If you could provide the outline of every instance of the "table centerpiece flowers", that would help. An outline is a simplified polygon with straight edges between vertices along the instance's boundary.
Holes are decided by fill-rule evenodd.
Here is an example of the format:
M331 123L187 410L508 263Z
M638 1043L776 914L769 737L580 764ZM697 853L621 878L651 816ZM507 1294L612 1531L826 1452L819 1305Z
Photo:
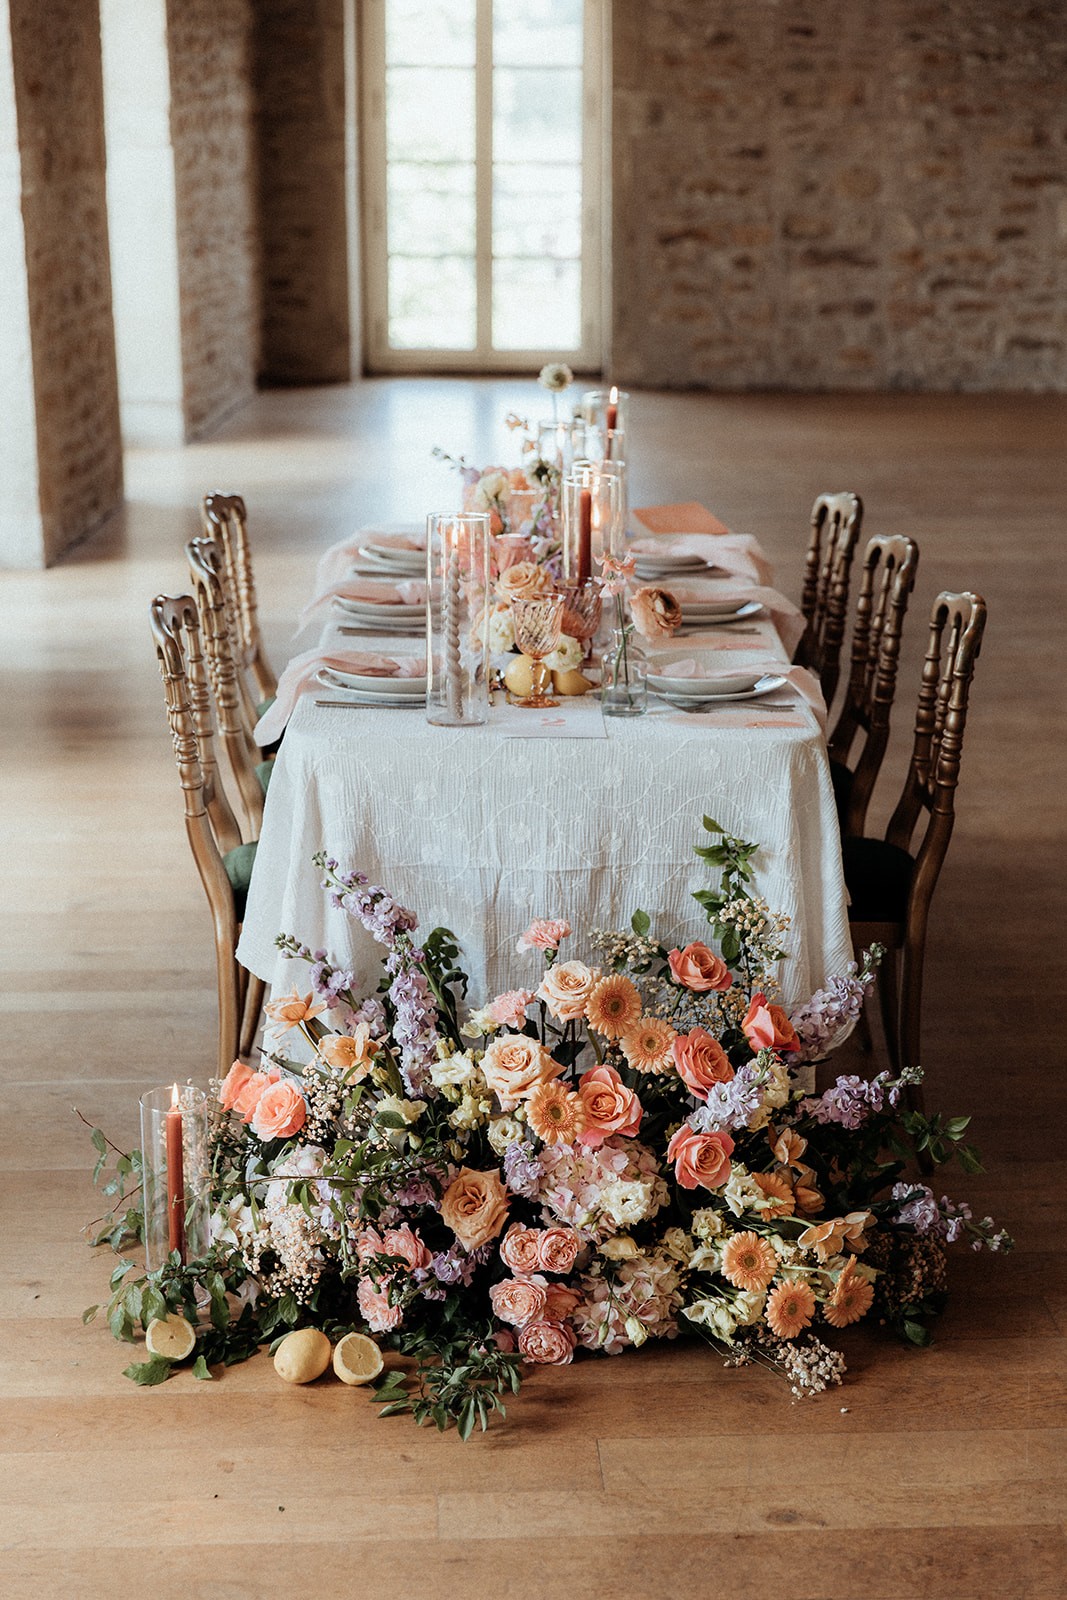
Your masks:
M563 957L568 923L537 918L520 941L518 986L470 1010L456 939L441 927L416 944L416 916L330 856L316 856L325 892L384 946L383 976L377 993L358 994L351 974L288 934L277 943L308 971L307 989L268 1003L269 1030L257 1066L240 1060L213 1090L210 1248L200 1260L171 1256L151 1274L122 1254L143 1231L137 1200L123 1212L122 1184L137 1181L139 1155L120 1153L112 1175L103 1133L93 1132L113 1209L93 1237L120 1253L105 1314L114 1336L132 1342L138 1328L178 1313L195 1328L195 1372L201 1378L298 1328L319 1329L333 1342L356 1331L409 1361L389 1366L370 1389L384 1416L403 1412L466 1436L502 1410L526 1371L697 1332L737 1364L757 1362L782 1372L795 1394L814 1395L843 1378L833 1333L871 1313L921 1344L945 1292L945 1246L1008 1248L1008 1235L907 1173L919 1152L935 1167L955 1158L967 1172L981 1169L963 1137L968 1119L928 1116L913 1103L919 1074L843 1077L815 1094L811 1069L854 1024L877 971L878 949L788 1015L773 996L789 930L753 890L757 847L707 819L698 855L719 881L694 893L712 939L661 942L640 910L623 931L593 931L594 964ZM126 1370L140 1384L163 1382L176 1363L159 1354Z

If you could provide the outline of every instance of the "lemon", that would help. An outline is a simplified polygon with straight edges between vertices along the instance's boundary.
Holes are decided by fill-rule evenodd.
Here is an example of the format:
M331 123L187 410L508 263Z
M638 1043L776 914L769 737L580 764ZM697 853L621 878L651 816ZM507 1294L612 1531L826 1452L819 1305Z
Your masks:
M519 655L512 658L504 674L504 682L507 689L516 697L525 698L531 694L533 685L532 674L533 662L528 655Z
M347 1385L360 1385L370 1382L382 1372L384 1363L380 1349L374 1341L361 1333L351 1332L340 1340L333 1352L333 1368L336 1375Z
M590 681L577 669L572 669L565 671L553 671L552 677L555 691L564 696L578 696L587 692L591 687Z
M306 1328L292 1332L284 1337L274 1354L274 1367L279 1376L287 1382L295 1384L304 1384L314 1381L324 1372L330 1363L331 1345L327 1336L318 1329Z
M170 1313L164 1319L150 1319L146 1331L146 1348L150 1354L176 1362L186 1359L195 1350L196 1334L193 1325L180 1314Z

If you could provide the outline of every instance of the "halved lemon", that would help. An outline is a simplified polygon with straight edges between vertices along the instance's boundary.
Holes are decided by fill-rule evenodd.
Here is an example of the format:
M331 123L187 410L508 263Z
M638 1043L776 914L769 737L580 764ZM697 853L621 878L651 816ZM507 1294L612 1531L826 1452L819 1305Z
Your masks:
M333 1370L342 1382L351 1385L361 1385L370 1382L382 1372L384 1363L381 1351L375 1342L367 1336L357 1332L350 1332L339 1341L333 1352Z
M171 1313L164 1318L150 1320L146 1329L145 1343L149 1354L177 1362L185 1359L194 1351L196 1340L195 1328L185 1317L177 1313Z
M305 1328L290 1333L284 1337L276 1349L273 1359L276 1373L288 1383L301 1384L312 1382L324 1372L330 1363L331 1347L329 1339L319 1329Z

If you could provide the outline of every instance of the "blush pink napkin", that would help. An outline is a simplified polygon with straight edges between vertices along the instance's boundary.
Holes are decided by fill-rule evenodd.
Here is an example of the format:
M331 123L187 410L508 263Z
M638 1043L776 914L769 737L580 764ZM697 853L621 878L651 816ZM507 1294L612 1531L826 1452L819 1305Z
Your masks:
M337 580L315 595L300 614L298 631L308 624L313 616L335 597L350 600L386 605L416 605L424 602L426 590L425 581L416 579L402 580L362 578Z
M700 558L734 576L762 585L769 585L772 578L772 567L755 538L749 535L726 533L720 535L698 534L681 534L634 539L630 542L629 551L653 557L663 552Z
M772 674L783 677L812 710L825 737L827 729L827 709L818 679L806 668L786 664L769 656L762 660L746 662L745 671L751 670L754 675ZM710 652L699 660L695 658L670 662L669 674L672 678L713 677L715 673L714 653ZM721 668L724 677L729 672L729 664L724 662ZM758 701L753 701L753 709L758 709Z
M397 528L363 527L355 534L339 541L327 549L320 558L317 566L315 592L324 592L333 584L345 578L353 561L357 558L361 548L371 540L401 550L424 550L424 539L416 532L402 532Z
M729 534L730 530L705 507L697 502L682 502L636 509L631 513L650 533L659 534L682 533L698 533L720 536Z
M316 675L323 667L375 677L417 677L425 672L425 656L394 657L343 649L328 651L317 648L299 654L290 660L280 677L275 700L258 722L253 735L255 742L261 747L271 744L280 737L301 695L312 685Z
M702 599L735 602L739 605L747 601L759 601L771 617L787 655L792 658L804 632L804 618L798 607L777 591L764 585L752 585L712 580L701 585L688 581L676 581L665 579L659 581L658 586L673 595L682 605L695 603Z

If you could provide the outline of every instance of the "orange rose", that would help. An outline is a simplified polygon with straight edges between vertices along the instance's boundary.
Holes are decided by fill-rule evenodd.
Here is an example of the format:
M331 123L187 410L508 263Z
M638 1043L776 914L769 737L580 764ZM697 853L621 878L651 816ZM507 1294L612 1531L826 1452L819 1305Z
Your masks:
M504 1262L513 1272L525 1274L535 1273L540 1263L539 1240L538 1230L515 1223L509 1228L500 1246L500 1254Z
M682 949L672 949L668 955L668 962L674 981L694 992L724 991L732 986L732 978L726 965L711 949L701 942L692 942Z
M481 1070L489 1088L496 1093L502 1109L511 1110L541 1084L557 1078L564 1069L536 1039L520 1034L502 1034L488 1045L481 1062Z
M232 1109L247 1123L251 1122L260 1098L270 1085L280 1080L281 1074L280 1069L273 1068L267 1073L259 1072L251 1073L243 1083L234 1099Z
M466 1250L476 1250L499 1234L507 1217L509 1197L497 1171L476 1171L463 1167L441 1197L440 1216Z
M720 1131L699 1134L684 1123L673 1136L668 1146L667 1158L675 1163L676 1179L680 1186L689 1189L700 1186L711 1189L719 1186L728 1179L731 1167L730 1157L734 1148L734 1142L728 1134Z
M653 642L671 637L681 624L682 618L681 608L673 596L667 591L650 587L643 587L634 592L629 602L634 624L641 637Z
M734 1071L721 1044L703 1028L696 1027L687 1034L677 1036L672 1043L672 1054L680 1076L692 1093L700 1099L706 1100L714 1083L730 1081L734 1076Z
M565 1021L578 1019L584 1015L586 1004L599 978L599 973L593 971L580 961L571 961L549 967L537 992L537 998L544 1000L551 1014L559 1020Z
M219 1099L223 1110L232 1110L240 1093L253 1075L250 1067L238 1059L233 1064L220 1086Z
M282 1080L268 1086L258 1100L251 1122L252 1130L264 1141L291 1137L303 1127L307 1116L307 1107L303 1096L290 1080Z
M637 1095L623 1083L617 1071L609 1065L602 1064L584 1073L578 1084L578 1091L586 1116L586 1127L577 1139L580 1144L593 1148L600 1147L609 1135L617 1134L628 1137L636 1135L644 1113Z
M571 1362L578 1337L569 1326L545 1321L529 1323L521 1332L519 1338L519 1350L527 1361L538 1364L563 1365Z
M581 1247L581 1242L577 1233L569 1227L557 1226L542 1231L538 1238L539 1263L544 1271L565 1275L572 1270Z
M800 1049L799 1040L783 1008L768 1003L764 994L760 991L753 997L741 1027L754 1053L764 1049L779 1051Z

